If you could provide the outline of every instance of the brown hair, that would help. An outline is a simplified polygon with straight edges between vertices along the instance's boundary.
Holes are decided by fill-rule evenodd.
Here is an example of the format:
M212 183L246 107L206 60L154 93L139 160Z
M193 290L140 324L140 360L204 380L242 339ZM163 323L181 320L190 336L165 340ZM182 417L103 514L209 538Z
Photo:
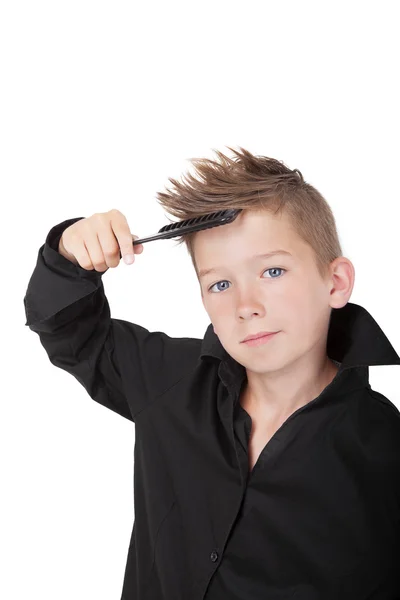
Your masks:
M220 162L205 158L190 159L197 169L200 180L189 174L185 177L187 181L182 183L172 178L168 179L177 189L157 193L157 200L169 213L181 220L200 216L226 209L258 210L265 209L276 213L285 210L296 232L314 251L318 270L323 280L327 274L330 263L342 253L334 216L329 205L322 195L310 184L305 182L299 169L290 170L282 161L264 156L255 156L240 146L238 151L228 147L237 156L231 159L216 149ZM177 244L186 243L188 251L197 274L197 268L193 248L194 237L197 232L177 236Z

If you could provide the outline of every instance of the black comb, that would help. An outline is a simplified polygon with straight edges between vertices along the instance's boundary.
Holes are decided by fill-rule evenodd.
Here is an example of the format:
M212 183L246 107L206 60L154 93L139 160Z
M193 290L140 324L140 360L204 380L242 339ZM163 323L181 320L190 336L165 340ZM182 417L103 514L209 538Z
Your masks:
M206 229L226 224L234 221L234 220L242 209L226 209L217 212L172 223L162 227L156 235L133 240L133 245L141 244L150 241L158 239L167 239L177 237L183 234L189 233Z

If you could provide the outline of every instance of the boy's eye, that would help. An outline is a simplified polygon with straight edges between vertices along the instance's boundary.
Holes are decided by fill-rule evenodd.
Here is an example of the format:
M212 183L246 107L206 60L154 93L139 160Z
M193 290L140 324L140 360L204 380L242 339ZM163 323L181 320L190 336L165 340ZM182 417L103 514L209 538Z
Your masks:
M281 271L285 271L286 273L286 269L281 268L277 267L273 267L273 268L266 269L263 273L270 271L277 271L275 270ZM217 282L208 288L208 291L212 291L212 288L223 282L228 281L226 280L222 280ZM277 277L273 276L275 277L270 277L272 278L270 279L279 278L281 277ZM221 291L225 291L223 290L218 290L217 294L218 293Z

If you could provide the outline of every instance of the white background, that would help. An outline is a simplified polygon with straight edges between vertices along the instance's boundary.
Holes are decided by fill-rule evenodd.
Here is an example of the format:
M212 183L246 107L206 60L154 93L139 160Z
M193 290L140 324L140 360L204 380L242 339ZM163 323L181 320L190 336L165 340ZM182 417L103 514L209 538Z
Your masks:
M169 222L155 198L156 193L190 168L190 157L215 157L212 148L240 147L282 160L291 168L299 168L306 180L318 188L334 210L344 253L355 265L356 279L351 301L362 305L371 313L398 352L400 348L399 295L399 43L396 2L281 2L264 1L142 2L83 0L26 2L11 0L3 2L0 15L1 89L0 97L2 310L1 383L1 561L0 596L6 600L38 598L42 600L119 600L134 513L133 496L134 424L94 402L74 378L50 363L37 335L26 328L23 297L47 232L58 222L116 208L125 214L134 235L150 235ZM169 239L146 244L134 265L110 269L102 278L114 317L134 321L152 330L162 330L170 335L202 338L209 322L186 248ZM399 366L370 367L370 384L400 408Z

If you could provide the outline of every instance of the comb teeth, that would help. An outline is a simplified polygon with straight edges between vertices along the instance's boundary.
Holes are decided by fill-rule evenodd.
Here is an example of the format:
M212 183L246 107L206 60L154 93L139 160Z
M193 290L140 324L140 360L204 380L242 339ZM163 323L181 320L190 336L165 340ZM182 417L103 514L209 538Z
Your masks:
M228 222L233 219L236 214L232 214L240 211L236 209L226 209L217 212L196 217L169 224L163 227L159 231L159 233L170 231L193 225L199 225L202 223L207 223L214 220L219 221L214 224L219 225L224 223L226 221Z
M241 211L243 209L225 209L220 211L188 219L174 223L172 223L162 227L157 234L150 236L132 240L133 245L138 245L147 242L160 239L167 239L202 230L219 226L233 221Z

